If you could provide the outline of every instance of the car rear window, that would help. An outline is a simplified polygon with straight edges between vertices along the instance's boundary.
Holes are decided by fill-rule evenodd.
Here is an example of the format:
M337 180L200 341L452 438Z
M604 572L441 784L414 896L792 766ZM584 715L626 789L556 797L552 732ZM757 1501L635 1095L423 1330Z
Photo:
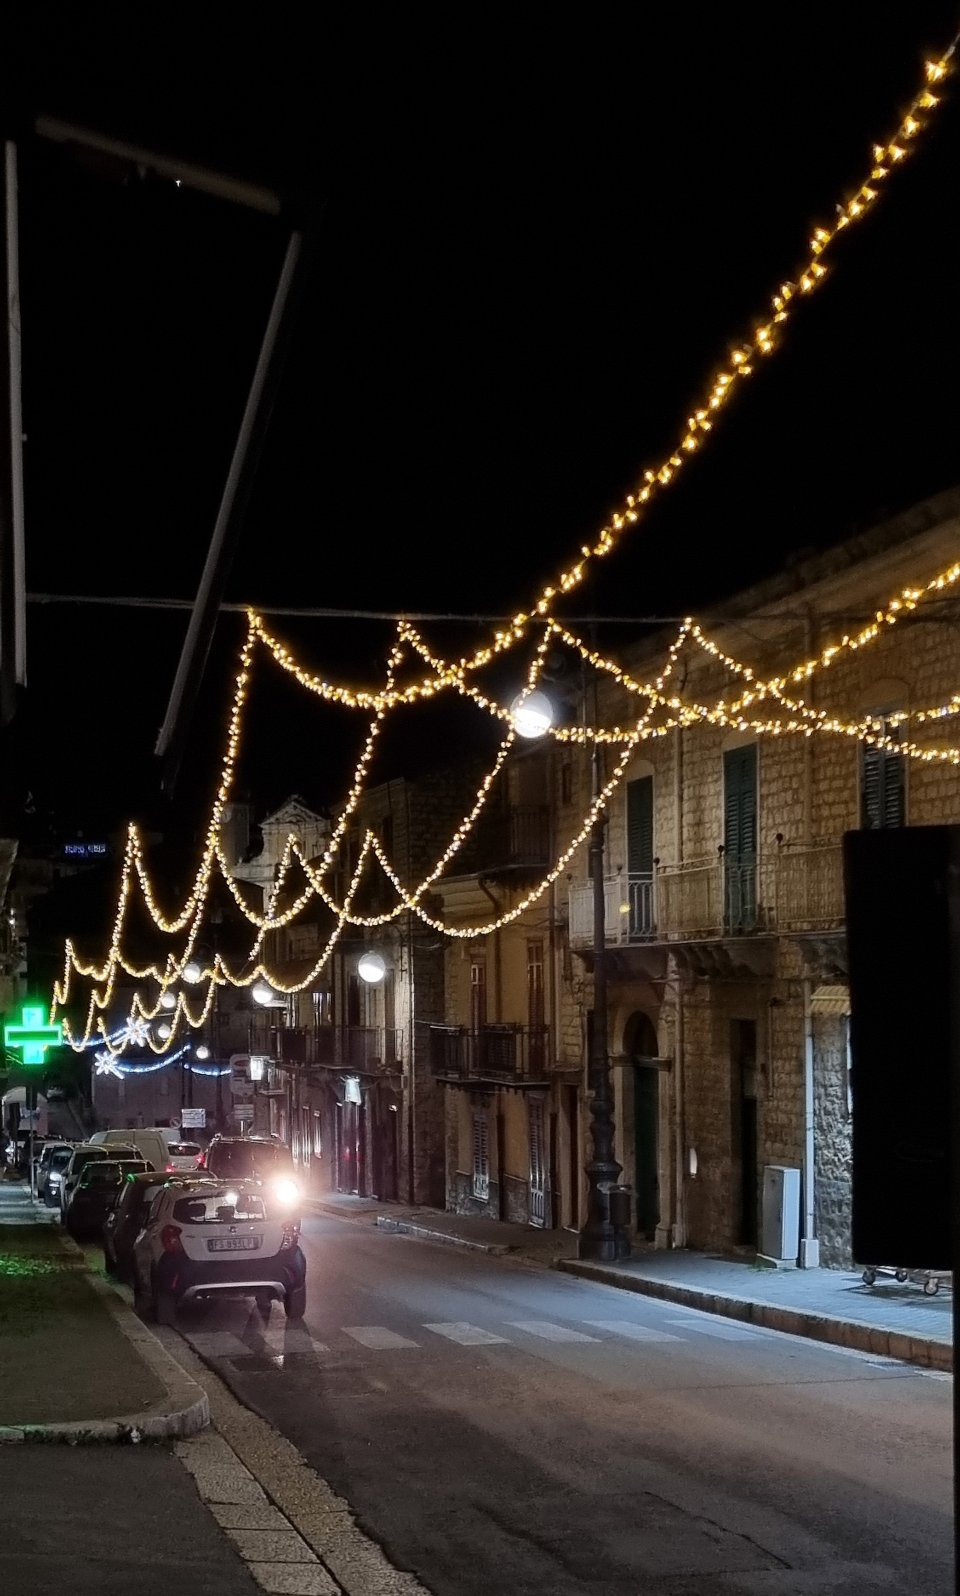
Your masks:
M201 1151L200 1145L188 1142L181 1142L177 1143L169 1143L168 1150L170 1156L185 1157L196 1157Z
M236 1205L225 1202L226 1193L179 1199L174 1205L173 1218L183 1224L193 1225L227 1223L236 1220L263 1220L267 1218L265 1202L261 1194L239 1193Z
M292 1168L290 1153L282 1144L246 1142L227 1142L211 1147L207 1154L206 1165L209 1171L219 1177L232 1178L254 1177L275 1172L279 1168Z
M50 1169L63 1169L69 1162L72 1155L71 1150L64 1150L54 1154L50 1161Z
M121 1176L119 1163L106 1160L102 1161L93 1161L88 1168L84 1170L81 1183L85 1186L117 1184L120 1180Z

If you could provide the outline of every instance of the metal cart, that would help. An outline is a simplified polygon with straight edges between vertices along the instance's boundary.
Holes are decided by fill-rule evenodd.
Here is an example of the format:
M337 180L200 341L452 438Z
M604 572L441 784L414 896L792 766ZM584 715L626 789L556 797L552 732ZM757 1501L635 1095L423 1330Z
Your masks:
M942 1284L952 1291L952 1275L951 1271L908 1269L877 1265L864 1267L862 1273L863 1284L873 1286L879 1276L893 1278L901 1284L907 1282L921 1286L925 1295L932 1296L937 1294Z

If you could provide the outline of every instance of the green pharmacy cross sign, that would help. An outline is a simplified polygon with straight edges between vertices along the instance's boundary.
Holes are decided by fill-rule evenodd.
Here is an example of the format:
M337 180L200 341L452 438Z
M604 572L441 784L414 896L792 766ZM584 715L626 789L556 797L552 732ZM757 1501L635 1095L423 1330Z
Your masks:
M43 1006L26 1004L22 1007L20 1023L4 1025L4 1046L11 1051L22 1050L22 1060L25 1065L40 1065L44 1064L47 1048L62 1046L62 1024L47 1022Z

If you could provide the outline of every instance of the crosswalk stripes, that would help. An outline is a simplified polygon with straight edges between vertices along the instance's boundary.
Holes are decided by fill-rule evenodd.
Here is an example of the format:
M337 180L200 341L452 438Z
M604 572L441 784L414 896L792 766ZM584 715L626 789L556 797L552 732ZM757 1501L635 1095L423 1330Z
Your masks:
M669 1318L665 1322L692 1332L721 1340L735 1341L756 1340L758 1333L756 1329L730 1321Z
M467 1346L474 1346L500 1344L505 1345L510 1344L506 1338L465 1322L448 1322L446 1323L427 1323L422 1327L457 1344Z
M651 1343L680 1342L682 1338L674 1334L638 1324L627 1320L589 1320L584 1322L594 1328L635 1341Z
M384 1326L343 1326L344 1333L370 1350L392 1350L417 1347L418 1343L399 1335Z
M583 1328L547 1320L533 1319L507 1321L493 1330L463 1321L431 1321L422 1324L422 1331L463 1347L523 1346L527 1337L553 1344L602 1344L605 1339L631 1342L640 1345L692 1345L704 1337L726 1342L756 1341L763 1332L737 1321L691 1315L667 1317L654 1327L628 1319L592 1319L579 1321ZM305 1351L308 1344L316 1355L330 1355L331 1346L313 1337L304 1327L298 1327L299 1347L290 1345L290 1328L268 1325L254 1335L224 1330L189 1332L187 1338L201 1355L234 1361L266 1354L283 1364L284 1355ZM428 1343L401 1334L383 1325L348 1325L327 1333L344 1335L370 1351L418 1350ZM520 1335L499 1334L500 1328Z
M538 1338L554 1342L596 1343L599 1338L582 1333L566 1326L546 1321L509 1321L513 1327Z

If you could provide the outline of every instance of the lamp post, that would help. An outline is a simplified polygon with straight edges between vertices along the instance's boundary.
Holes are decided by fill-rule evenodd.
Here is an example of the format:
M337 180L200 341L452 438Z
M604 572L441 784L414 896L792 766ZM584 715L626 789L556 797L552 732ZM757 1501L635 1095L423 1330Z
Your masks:
M630 1243L618 1202L611 1205L611 1191L617 1184L622 1167L615 1159L613 1095L608 1043L606 934L604 859L605 810L599 809L590 833L589 855L593 894L593 976L594 998L588 1056L588 1083L591 1094L590 1109L591 1158L586 1167L588 1182L587 1220L579 1235L578 1253L581 1258L612 1262L629 1255ZM553 705L544 693L535 691L522 694L512 705L513 724L518 735L531 739L543 735L553 723ZM601 792L600 748L595 741L592 756L592 779L594 801Z
M604 863L605 810L599 810L591 830L589 857L593 891L593 1011L588 1056L588 1083L591 1090L590 1117L592 1156L585 1169L588 1177L587 1220L579 1235L578 1257L611 1262L630 1255L630 1243L616 1208L611 1212L610 1192L617 1184L622 1167L615 1159L613 1096L608 1041L606 927ZM594 744L592 759L594 799L600 791L599 745Z

